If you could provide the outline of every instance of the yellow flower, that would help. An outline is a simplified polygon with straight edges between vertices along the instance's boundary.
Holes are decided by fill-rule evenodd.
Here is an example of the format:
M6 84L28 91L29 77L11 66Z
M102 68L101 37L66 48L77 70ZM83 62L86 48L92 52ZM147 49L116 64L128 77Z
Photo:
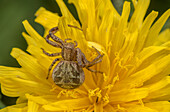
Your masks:
M167 101L170 100L170 73L170 29L160 32L164 24L170 15L170 10L168 10L154 23L153 23L158 14L158 12L153 11L144 19L150 0L133 0L133 3L135 10L129 22L128 20L130 11L130 3L125 1L123 8L122 15L119 15L112 5L110 0L69 0L69 2L75 4L81 24L77 21L75 19L69 11L62 0L56 0L60 8L62 13L61 17L56 14L41 8L34 14L38 17L34 20L41 24L45 29L44 37L48 34L50 29L56 26L59 26L59 32L55 34L63 40L69 37L78 42L78 46L85 54L88 60L94 59L97 55L91 47L93 46L101 52L105 54L101 63L94 66L91 68L105 72L102 74L96 74L85 69L85 82L79 88L72 90L61 89L61 88L55 85L51 77L47 81L46 78L49 66L56 57L51 58L43 54L41 47L52 53L61 51L61 49L53 47L46 42L44 38L35 31L26 20L22 22L27 32L28 33L22 33L28 44L27 53L17 48L12 49L11 55L18 61L22 68L8 67L0 66L0 78L2 93L11 97L19 97L17 100L16 105L7 107L1 110L0 112L59 112L63 111L88 112L150 112L170 112L170 103ZM76 26L83 29L83 31L68 26L68 24Z

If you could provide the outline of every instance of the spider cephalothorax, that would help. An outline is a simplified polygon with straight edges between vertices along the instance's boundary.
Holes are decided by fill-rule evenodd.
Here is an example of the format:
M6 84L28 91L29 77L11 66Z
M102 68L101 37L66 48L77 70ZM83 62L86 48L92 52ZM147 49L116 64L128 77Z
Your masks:
M47 43L55 47L58 47L62 49L61 52L57 53L50 54L43 50L43 53L49 56L56 56L60 55L63 57L61 58L57 58L54 60L49 68L47 79L48 79L49 75L50 72L52 68L57 61L60 61L55 67L52 74L52 77L56 85L57 85L62 88L67 89L73 89L78 87L83 83L85 78L84 73L82 68L85 68L92 72L97 72L102 73L102 72L90 69L89 67L90 67L102 61L102 57L103 57L97 49L93 47L96 51L98 54L98 55L94 60L90 61L87 60L83 52L78 48L77 47L78 43L76 41L72 42L67 42L68 40L72 40L69 38L64 40L64 41L54 35L58 30L58 27L53 27L49 32L49 33L46 38ZM69 25L67 26L72 27L77 28L77 27ZM49 40L49 38L52 38L54 41Z

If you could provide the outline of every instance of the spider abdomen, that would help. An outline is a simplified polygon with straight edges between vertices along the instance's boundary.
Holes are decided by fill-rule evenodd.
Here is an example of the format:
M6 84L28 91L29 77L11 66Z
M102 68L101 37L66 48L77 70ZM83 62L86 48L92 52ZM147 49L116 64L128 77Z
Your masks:
M83 83L85 78L83 70L76 62L72 61L61 61L61 63L60 61L54 69L52 75L53 81L54 79L55 84L62 88L67 89L73 89L78 87Z

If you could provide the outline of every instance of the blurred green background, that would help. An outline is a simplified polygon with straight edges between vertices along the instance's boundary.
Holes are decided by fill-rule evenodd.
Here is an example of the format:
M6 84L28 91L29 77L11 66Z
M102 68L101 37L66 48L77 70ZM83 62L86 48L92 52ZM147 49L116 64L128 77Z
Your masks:
M23 20L27 19L34 28L42 35L43 35L43 30L44 30L42 26L34 22L35 16L34 18L34 14L40 7L44 7L50 11L59 13L59 15L61 15L60 10L55 0L0 0L0 65L8 66L19 67L19 65L16 60L11 57L10 53L13 47L16 47L21 49L25 51L25 50L27 46L26 42L22 36L21 33L25 30L22 24ZM151 12L153 10L159 11L159 16L169 8L170 4L170 0L151 0L151 1L147 14ZM16 98L10 98L1 94L0 95L0 99L1 97L0 104L0 108L2 108L5 106L15 104L15 102ZM121 13L122 7L124 0L112 0L113 3L119 13ZM78 17L74 6L70 4L67 3L67 0L64 0L64 1L76 19L78 19ZM170 22L168 21L164 27L165 28L169 28L170 26ZM133 11L133 5L132 7L132 13ZM127 0L130 1L132 0Z

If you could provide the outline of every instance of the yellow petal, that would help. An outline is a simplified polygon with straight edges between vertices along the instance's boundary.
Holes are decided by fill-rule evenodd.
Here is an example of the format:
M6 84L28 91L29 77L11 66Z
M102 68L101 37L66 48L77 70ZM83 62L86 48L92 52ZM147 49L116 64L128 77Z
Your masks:
M19 85L16 83L15 85L14 82L16 80L11 80L11 77L10 79L8 78L4 78L6 79L2 78L1 85L2 90L1 88L1 90L3 94L11 97L18 97L23 95L28 91L24 89L26 87L23 88Z
M154 76L158 75L162 72L165 72L163 71L168 69L166 69L169 65L170 67L170 55L169 55L162 57L163 58L157 60L144 69L137 72L133 74L129 77L128 78L118 82L115 86L114 89L118 90L116 89L120 88L129 88L138 87L142 86L144 82L148 80Z
M131 76L129 78L125 79L117 83L117 85L116 84L114 89L118 89L118 88L130 87L131 88L131 87L135 87L138 86L138 87L140 86L143 85L144 82L149 80L149 79L151 79L152 77L156 76L156 75L159 76L159 75L163 75L163 76L168 75L166 73L168 73L169 69L168 69L168 66L170 66L170 55L168 55L169 53L166 51L166 48L165 51L166 53L159 52L160 51L163 50L164 51L164 48L163 49L162 48L160 48L157 50L155 49L153 52L151 52L151 56L153 52L157 52L158 51L158 53L156 53L157 54L152 56L152 58L148 58L148 60L147 61L143 63L143 66L141 66L141 68L139 70L137 68L136 73L134 73L135 71L133 72L133 74L131 74ZM149 61L152 61L150 63L148 63ZM161 56L158 58L157 56ZM149 55L148 56L150 55L150 53L148 53ZM153 58L154 60L151 60ZM166 54L167 52L168 54ZM155 58L153 58L155 56ZM146 65L148 65L147 67ZM147 50L146 50L147 53ZM159 53L161 53L159 54ZM146 62L148 62L146 63ZM128 85L130 85L128 86ZM117 88L117 87L119 87ZM154 48L154 47L153 48ZM155 48L156 48L156 47ZM151 50L150 50L151 51ZM148 51L149 52L149 51ZM147 55L146 56L147 56ZM163 56L162 55L163 55ZM148 64L147 63L148 63ZM146 66L146 67L145 67ZM129 76L129 75L128 75Z
M13 48L12 53L11 51L11 55L15 58L16 58L16 59L19 63L24 69L26 71L29 73L30 73L30 77L34 77L33 78L35 77L39 79L40 80L44 80L45 82L46 78L45 80L46 74L45 75L46 71L42 70L44 69L38 64L40 63L37 63L37 59L36 59L32 56L28 54L27 54L21 50L16 48ZM45 78L42 78L43 77Z
M53 111L60 111L69 110L78 109L82 109L86 108L91 105L89 99L85 97L85 98L74 99L66 100L57 101L57 102L45 105L42 107L46 110Z
M92 24L89 24L91 26L88 26L88 23L87 19L91 17L91 14L89 12L93 10L91 9L89 9L88 4L88 2L79 0L69 0L69 3L73 3L75 6L77 10L79 18L82 24L83 30L85 30L86 33L86 28L92 26ZM113 6L110 0L97 0L99 1L95 1L96 13L96 18L98 22L97 23L99 27L100 25L100 23L103 17L108 10L110 10L111 15L112 14L114 14L115 20L116 18L119 19L120 17L120 16L116 10ZM88 0L91 2L94 2L92 1ZM115 21L114 19L113 21Z
M149 92L147 88L140 88L136 89L126 89L118 91L112 92L109 94L110 99L109 97L110 102L128 102L141 99L145 98L148 94L148 92Z
M110 10L108 10L103 16L103 18L101 24L99 28L99 31L100 35L99 33L98 41L96 41L107 49L109 42L111 39L111 35L110 34L112 33L109 33L113 31L111 31L111 27L113 23L114 17L113 18L114 14L115 13L110 13Z
M135 9L137 5L137 0L132 0L132 2Z
M123 46L120 50L120 57L123 57L125 62L126 62L126 61L129 57L135 48L135 46L137 39L138 33L136 30L135 32L128 34L127 35Z
M152 11L145 19L142 25L140 31L139 29L139 34L136 45L134 52L137 53L141 50L143 49L144 43L147 37L149 30L151 26L158 14L158 12L154 11Z
M41 38L43 37L39 35L32 27L28 22L26 19L24 22L23 20L23 24L26 30L30 36L32 39L33 37L33 40L39 45L36 47L40 47L41 49L42 46L46 46L47 49L50 49L52 47L48 44L47 43L44 38Z
M96 21L95 10L95 4L93 0L87 0L85 4L87 5L86 8L87 6L88 16L87 21L88 21L87 25L88 25L86 33L86 39L90 41L94 41L97 42L99 33L97 32L99 32L98 29Z
M130 2L125 1L124 5L123 6L123 10L121 18L115 34L111 41L112 41L112 51L116 52L122 48L125 37L123 33L125 31L123 30L127 28L127 25L128 19L130 12ZM115 54L113 52L110 54Z
M26 79L28 78L27 74L24 73L20 71L22 69L11 67L0 66L0 77L11 78L15 78L20 77Z
M155 45L157 45L158 46L168 42L170 42L170 29L165 29L167 30L162 31L159 35L157 39L154 44Z
M27 93L35 93L40 95L43 94L50 94L50 92L49 92L51 88L51 86L37 81L23 80L24 79L14 78L16 79L13 78L12 82L13 81L17 82L18 83L16 84L22 88L26 87L28 88L25 88L26 91L27 89ZM42 89L39 89L40 88Z
M0 110L0 112L27 112L27 106L26 108L27 104L25 103L21 103L23 104L12 105L14 106L9 106Z
M144 106L136 105L137 106L133 106L125 109L129 112L160 112L154 109L149 108Z
M163 58L157 60L157 61L154 62L146 68L142 70L141 70L138 72L130 76L130 78L134 79L132 83L135 82L139 83L138 84L142 83L146 81L152 77L164 71L170 64L170 55L169 55L162 57Z
M27 42L28 46L31 45L38 46L38 45L34 39L29 36L29 35L24 32L22 32L23 37L24 37Z
M101 102L94 105L94 112L103 112L103 103Z
M48 102L50 101L48 101L44 99L40 96L35 96L28 94L26 94L26 98L29 100L42 105L50 103Z
M169 49L166 47L154 46L150 46L152 47L148 47L144 49L137 55L138 61L136 67L137 68L136 72L142 70L142 69L147 67L156 61L160 58L164 57L165 56L170 53Z
M88 21L87 20L88 16L87 9L86 11L87 7L85 3L82 3L85 1L75 0L70 0L67 2L72 3L75 5L75 6L77 10L80 21L81 21L82 27L85 33L87 27Z
M148 8L150 1L151 0L138 0L138 2L135 8L135 10L131 18L129 25L129 30L130 32L134 32L136 30L141 27L143 20L144 17Z
M70 12L63 1L64 0L56 0L56 2L57 2L59 6L63 16L67 18L68 18L69 22L75 20L71 13Z
M145 103L145 107L146 106L150 108L157 110L159 112L170 112L170 102L166 101L159 101L155 102Z
M170 15L170 9L166 11L154 24L151 28L148 35L147 39L145 43L145 47L150 46L148 45L153 45L153 44L158 36L158 35L162 28L165 23L169 17Z
M21 95L23 96L18 97L16 103L16 104L27 103L28 101L25 95Z
M168 84L168 85L164 87L154 91L150 93L148 97L146 98L154 101L159 101L157 100L161 101L165 101L163 100L167 101L170 100L170 91L169 93L170 89L170 84ZM164 85L165 85L165 84L164 83Z
M74 41L77 41L78 45L78 46L80 49L85 51L87 45L85 44L87 44L84 36L82 31L80 30L81 28L79 24L75 21L70 21L69 23L69 20L65 17L61 17L59 21L59 26L60 36L62 39L63 40L69 38L70 38ZM70 25L77 27L77 28L67 26Z
M85 69L84 71L85 73L85 81L83 85L81 85L85 87L88 92L89 89L93 89L97 88L97 87L93 74L89 71Z
M43 39L32 27L28 22L26 19L24 22L23 20L23 24L26 30L32 38L34 38L38 40L41 40L42 42Z
M115 108L114 110L114 107L109 104L107 104L104 108L105 112L117 112Z
M37 61L43 68L44 66L44 70L47 71L48 71L49 68L52 63L52 61L57 57L52 57L52 58L44 54L41 53L43 53L42 49L35 47L37 46L30 45L29 47L28 45L27 51L32 54L32 55L38 59ZM56 51L54 52L62 52L60 51L54 50ZM51 53L53 53L52 51Z
M37 12L35 14L36 17L35 22L39 23L47 30L51 29L52 28L57 26L58 25L58 21L59 17L56 13L53 13L49 11L42 7L40 8L39 8Z
M29 100L28 103L28 111L26 112L38 112L39 108L39 105L34 102Z
M170 86L170 76L166 76L168 77L165 77L161 80L156 82L156 83L145 86L145 87L149 88L149 92L152 96L152 92L157 91L158 91L164 87L168 86L169 84Z

